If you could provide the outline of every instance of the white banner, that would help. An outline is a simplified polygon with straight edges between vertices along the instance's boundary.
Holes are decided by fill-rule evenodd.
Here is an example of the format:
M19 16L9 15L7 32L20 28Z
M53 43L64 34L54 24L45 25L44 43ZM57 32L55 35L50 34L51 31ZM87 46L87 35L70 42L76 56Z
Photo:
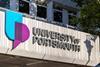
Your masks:
M86 33L75 30L70 29L63 27L55 25L41 21L24 17L22 17L22 23L17 23L21 21L17 20L13 20L16 22L15 25L16 28L14 28L15 33L14 33L15 38L13 41L13 37L8 34L14 34L10 33L12 30L9 30L9 32L7 30L11 28L11 27L5 27L8 23L7 17L9 13L9 11L7 15L7 11L5 12L0 12L0 19L1 17L0 24L0 52L6 54L4 53L8 54L21 56L33 58L48 60L63 62L68 63L80 64L85 65L94 66L99 63L99 55L100 57L99 50L99 37L91 35L91 34ZM25 32L21 32L19 31L20 29ZM20 35L18 34L22 34L22 36ZM18 18L17 15L16 18ZM11 18L8 19L11 20ZM12 26L13 28L13 23ZM22 28L19 27L21 26ZM14 17L13 15L12 17ZM10 20L9 22L11 22ZM4 29L6 28L6 30ZM7 36L8 35L8 38ZM24 39L25 38L27 39Z

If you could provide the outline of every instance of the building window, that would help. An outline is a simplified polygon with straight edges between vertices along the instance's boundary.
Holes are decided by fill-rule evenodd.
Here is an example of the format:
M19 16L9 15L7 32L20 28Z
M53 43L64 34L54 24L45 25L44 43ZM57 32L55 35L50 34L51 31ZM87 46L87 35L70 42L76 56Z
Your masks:
M37 8L37 17L43 18L46 19L47 17L47 4L46 0L42 1L38 0L36 0Z
M69 15L69 25L73 26L77 26L77 17L75 16Z
M73 26L77 26L78 23L77 12L73 11L68 11L69 15L69 25Z
M10 7L10 0L0 0L0 7L6 8L9 9Z
M62 12L54 10L54 21L58 22L62 22Z
M46 19L47 17L47 8L39 5L37 5L37 15L38 17Z
M29 14L29 2L23 0L19 0L19 12L25 13ZM30 0L28 0L28 1L29 1Z
M62 15L63 17L62 10L63 10L60 6L59 4L55 4L54 2L53 7L53 16L54 16L53 20L57 22L60 22L61 24L62 20Z

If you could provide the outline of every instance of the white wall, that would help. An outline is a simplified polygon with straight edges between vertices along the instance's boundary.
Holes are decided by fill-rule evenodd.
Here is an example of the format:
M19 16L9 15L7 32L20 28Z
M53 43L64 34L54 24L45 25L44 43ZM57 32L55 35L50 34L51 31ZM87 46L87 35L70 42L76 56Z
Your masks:
M94 38L93 36L87 33L81 32L79 31L66 28L55 25L49 24L50 23L45 23L41 21L39 21L32 19L24 17L23 18L23 23L27 25L30 31L30 36L28 40L20 44L16 49L12 50L11 51L12 45L12 41L8 39L5 35L5 13L1 11L0 12L0 18L3 20L0 20L0 53L8 54L12 55L16 55L21 56L33 58L44 59L49 60L62 62L69 63L79 64L86 65L86 64L90 66L94 66L100 62L99 59L100 54L99 51L99 47L100 49L99 45L100 45L99 41L99 37L96 37L95 41L91 40L90 39L91 44L89 45L94 47L91 49L90 62L89 59L89 55L87 51L87 47L85 43L87 36L88 35L92 37L93 38ZM59 49L50 47L48 45L47 47L43 46L39 46L37 43L33 44L32 43L32 36L33 38L32 29L34 27L44 29L50 31L57 32L73 36L75 36L75 38L80 39L80 41L78 45L80 46L80 52L76 52L72 51L64 50ZM89 46L88 48L90 48Z

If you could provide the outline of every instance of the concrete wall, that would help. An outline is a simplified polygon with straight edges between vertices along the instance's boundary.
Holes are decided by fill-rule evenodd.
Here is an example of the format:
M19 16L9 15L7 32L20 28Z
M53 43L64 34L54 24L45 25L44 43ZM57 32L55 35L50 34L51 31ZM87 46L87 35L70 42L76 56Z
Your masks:
M94 66L100 62L99 60L100 52L100 47L99 38L98 36L94 36L88 33L81 32L79 31L66 28L51 24L43 22L44 21L39 21L34 19L23 17L22 18L22 24L26 25L28 28L30 33L29 33L30 35L28 39L24 42L21 42L16 48L12 50L14 44L13 43L14 40L12 40L8 39L8 38L5 33L5 26L8 21L5 20L8 18L4 18L7 16L6 12L2 11L0 11L0 19L1 17L0 24L0 53L14 55L26 57L41 59L47 60L56 61L67 63L79 64L84 65ZM59 33L62 34L68 35L73 37L73 39L79 39L79 43L77 44L73 44L79 46L79 51L75 51L71 49L69 50L65 49L65 50L58 48L54 48L51 46L52 47L46 46L41 45L41 47L36 41L33 45L33 39L32 39L34 35L33 35L32 31L33 27L43 29L41 30L46 30ZM67 42L71 44L71 39ZM8 17L12 18L14 16L12 15ZM10 13L16 13L16 16L17 14L18 13L10 11L12 12ZM9 19L13 21L15 19ZM13 36L13 34L16 34L11 32ZM38 36L36 37L40 37L42 36ZM10 26L9 29L11 28L12 29ZM19 31L18 35L20 33ZM19 20L15 20L17 21ZM19 22L15 22L17 23ZM47 39L49 39L48 37Z

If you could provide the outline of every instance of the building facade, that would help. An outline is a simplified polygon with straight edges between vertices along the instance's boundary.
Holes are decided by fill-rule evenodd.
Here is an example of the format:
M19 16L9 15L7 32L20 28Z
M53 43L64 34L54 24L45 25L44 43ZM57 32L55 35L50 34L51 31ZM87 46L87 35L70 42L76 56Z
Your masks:
M70 22L70 18L75 17L79 18L79 8L76 3L70 0L46 0L4 0L0 0L0 7L1 5L0 12L0 56L1 60L0 61L0 65L3 67L47 67L77 67L97 66L100 62L100 40L98 36L83 32L76 30L75 29L73 26L75 26L74 24ZM69 26L72 25L72 26L73 27Z
M70 0L66 0L68 1L64 0L59 1L57 0L3 0L3 1L1 0L0 2L2 3L1 6L8 9L20 12L27 14L28 14L33 17L38 17L44 20L47 20L47 22L56 24L66 26L70 25L74 26L78 25L74 23L72 21L73 18L79 17L79 12L80 14L79 9L80 8L76 5L78 4Z

